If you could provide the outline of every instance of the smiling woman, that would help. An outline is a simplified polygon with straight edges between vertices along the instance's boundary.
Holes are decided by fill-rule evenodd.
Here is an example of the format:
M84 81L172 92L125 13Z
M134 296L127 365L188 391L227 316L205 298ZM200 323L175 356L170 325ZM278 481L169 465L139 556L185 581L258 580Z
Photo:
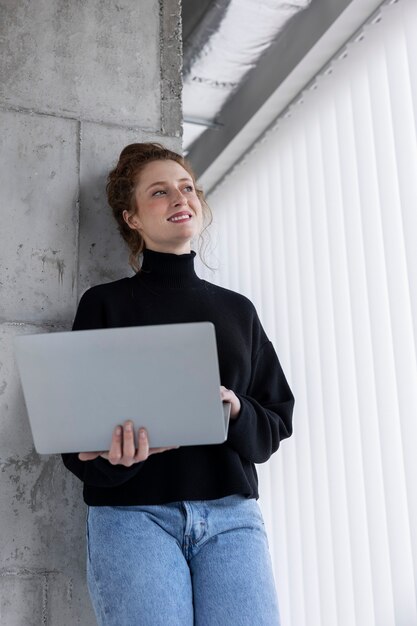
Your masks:
M211 211L206 202L202 190L197 187L194 174L190 165L183 157L159 144L152 143L130 144L121 152L118 164L109 174L107 188L108 199L121 234L127 243L131 251L129 262L135 270L139 270L138 257L146 247L163 252L190 252L191 241L198 236L202 243L205 230L212 221ZM183 213L189 215L188 222L173 218ZM173 228L168 224L187 225L185 229Z
M147 248L151 248L160 252L170 252L175 254L190 253L190 241L200 233L202 218L202 206L195 190L195 184L182 165L172 160L155 161L148 164L143 168L135 190L136 210L132 212L127 210L123 211L123 217L130 228L138 233L143 239Z
M264 330L252 303L245 296L200 279L194 269L194 253L190 242L200 235L209 212L202 191L196 188L194 173L182 157L156 144L133 144L122 151L116 168L108 176L107 195L121 233L131 249L130 263L138 270L134 276L90 288L81 298L72 330L210 321L215 327L221 385L219 398L231 404L227 441L218 445L182 446L178 448L151 448L145 428L140 428L135 441L132 422L115 415L115 427L108 450L62 455L65 466L84 482L84 499L88 507L87 532L87 579L96 616L100 626L211 626L215 624L279 626L278 604L265 530L258 503L258 485L255 463L266 462L292 430L293 397L273 347ZM143 259L139 269L138 257L141 252Z

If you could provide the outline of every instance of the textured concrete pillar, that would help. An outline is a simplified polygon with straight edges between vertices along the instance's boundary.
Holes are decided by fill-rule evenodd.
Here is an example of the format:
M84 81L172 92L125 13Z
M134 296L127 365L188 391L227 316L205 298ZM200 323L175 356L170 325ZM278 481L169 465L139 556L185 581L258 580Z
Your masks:
M0 0L0 136L1 156L0 179L0 478L0 624L7 626L66 626L95 624L85 583L85 509L81 495L82 485L64 469L58 456L37 456L33 445L13 353L13 337L17 334L61 331L70 328L80 294L90 285L131 275L126 252L105 201L104 180L123 146L133 141L158 140L179 151L181 144L181 77L180 5L178 0L86 0L82 3L65 0Z

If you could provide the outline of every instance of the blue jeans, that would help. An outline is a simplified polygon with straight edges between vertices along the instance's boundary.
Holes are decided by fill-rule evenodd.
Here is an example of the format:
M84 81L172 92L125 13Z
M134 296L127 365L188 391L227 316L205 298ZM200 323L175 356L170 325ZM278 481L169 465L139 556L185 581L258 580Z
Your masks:
M87 577L90 594L99 626L279 626L279 611L266 535L262 516L256 500L234 495L216 500L175 502L164 505L109 507L89 507L87 522Z

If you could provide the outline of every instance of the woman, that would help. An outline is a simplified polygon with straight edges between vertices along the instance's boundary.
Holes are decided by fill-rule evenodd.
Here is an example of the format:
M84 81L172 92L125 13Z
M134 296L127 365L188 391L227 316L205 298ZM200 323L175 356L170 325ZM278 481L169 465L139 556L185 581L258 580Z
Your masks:
M158 144L132 144L124 149L114 170L109 174L107 188L108 199L122 235L131 250L130 263L138 272L132 277L90 288L81 298L74 323L73 330L169 323L211 321L215 325L221 382L220 398L231 403L231 417L227 441L220 445L150 449L145 429L139 429L136 449L131 421L116 425L108 451L63 455L64 464L84 482L84 499L88 507L87 531L88 547L87 574L89 589L99 625L105 626L191 626L240 625L273 626L279 623L278 607L264 526L258 504L257 476L254 463L265 462L292 431L291 421L294 399L273 348L259 320L253 304L244 296L212 284L196 276L191 241L201 233L208 209L189 164L180 156ZM143 253L143 262L139 269L138 255Z

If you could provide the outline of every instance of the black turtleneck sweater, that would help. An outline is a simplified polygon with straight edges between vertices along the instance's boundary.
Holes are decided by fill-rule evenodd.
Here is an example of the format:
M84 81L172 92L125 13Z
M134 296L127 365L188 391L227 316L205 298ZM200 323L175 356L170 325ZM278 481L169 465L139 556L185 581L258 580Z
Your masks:
M81 298L73 325L73 330L206 321L211 321L215 325L221 384L234 391L241 403L240 415L230 421L228 437L225 443L218 445L188 446L150 456L147 460L128 468L112 465L101 457L92 461L80 461L77 454L63 454L63 460L67 468L84 482L84 501L90 506L117 505L161 504L173 501L215 499L238 493L253 498L258 498L258 484L255 463L266 462L278 448L281 440L291 436L294 399L274 349L267 337L251 301L242 295L200 279L194 269L195 252L179 255L148 250L144 252L142 270L132 277L89 288ZM116 423L122 416L115 416Z

